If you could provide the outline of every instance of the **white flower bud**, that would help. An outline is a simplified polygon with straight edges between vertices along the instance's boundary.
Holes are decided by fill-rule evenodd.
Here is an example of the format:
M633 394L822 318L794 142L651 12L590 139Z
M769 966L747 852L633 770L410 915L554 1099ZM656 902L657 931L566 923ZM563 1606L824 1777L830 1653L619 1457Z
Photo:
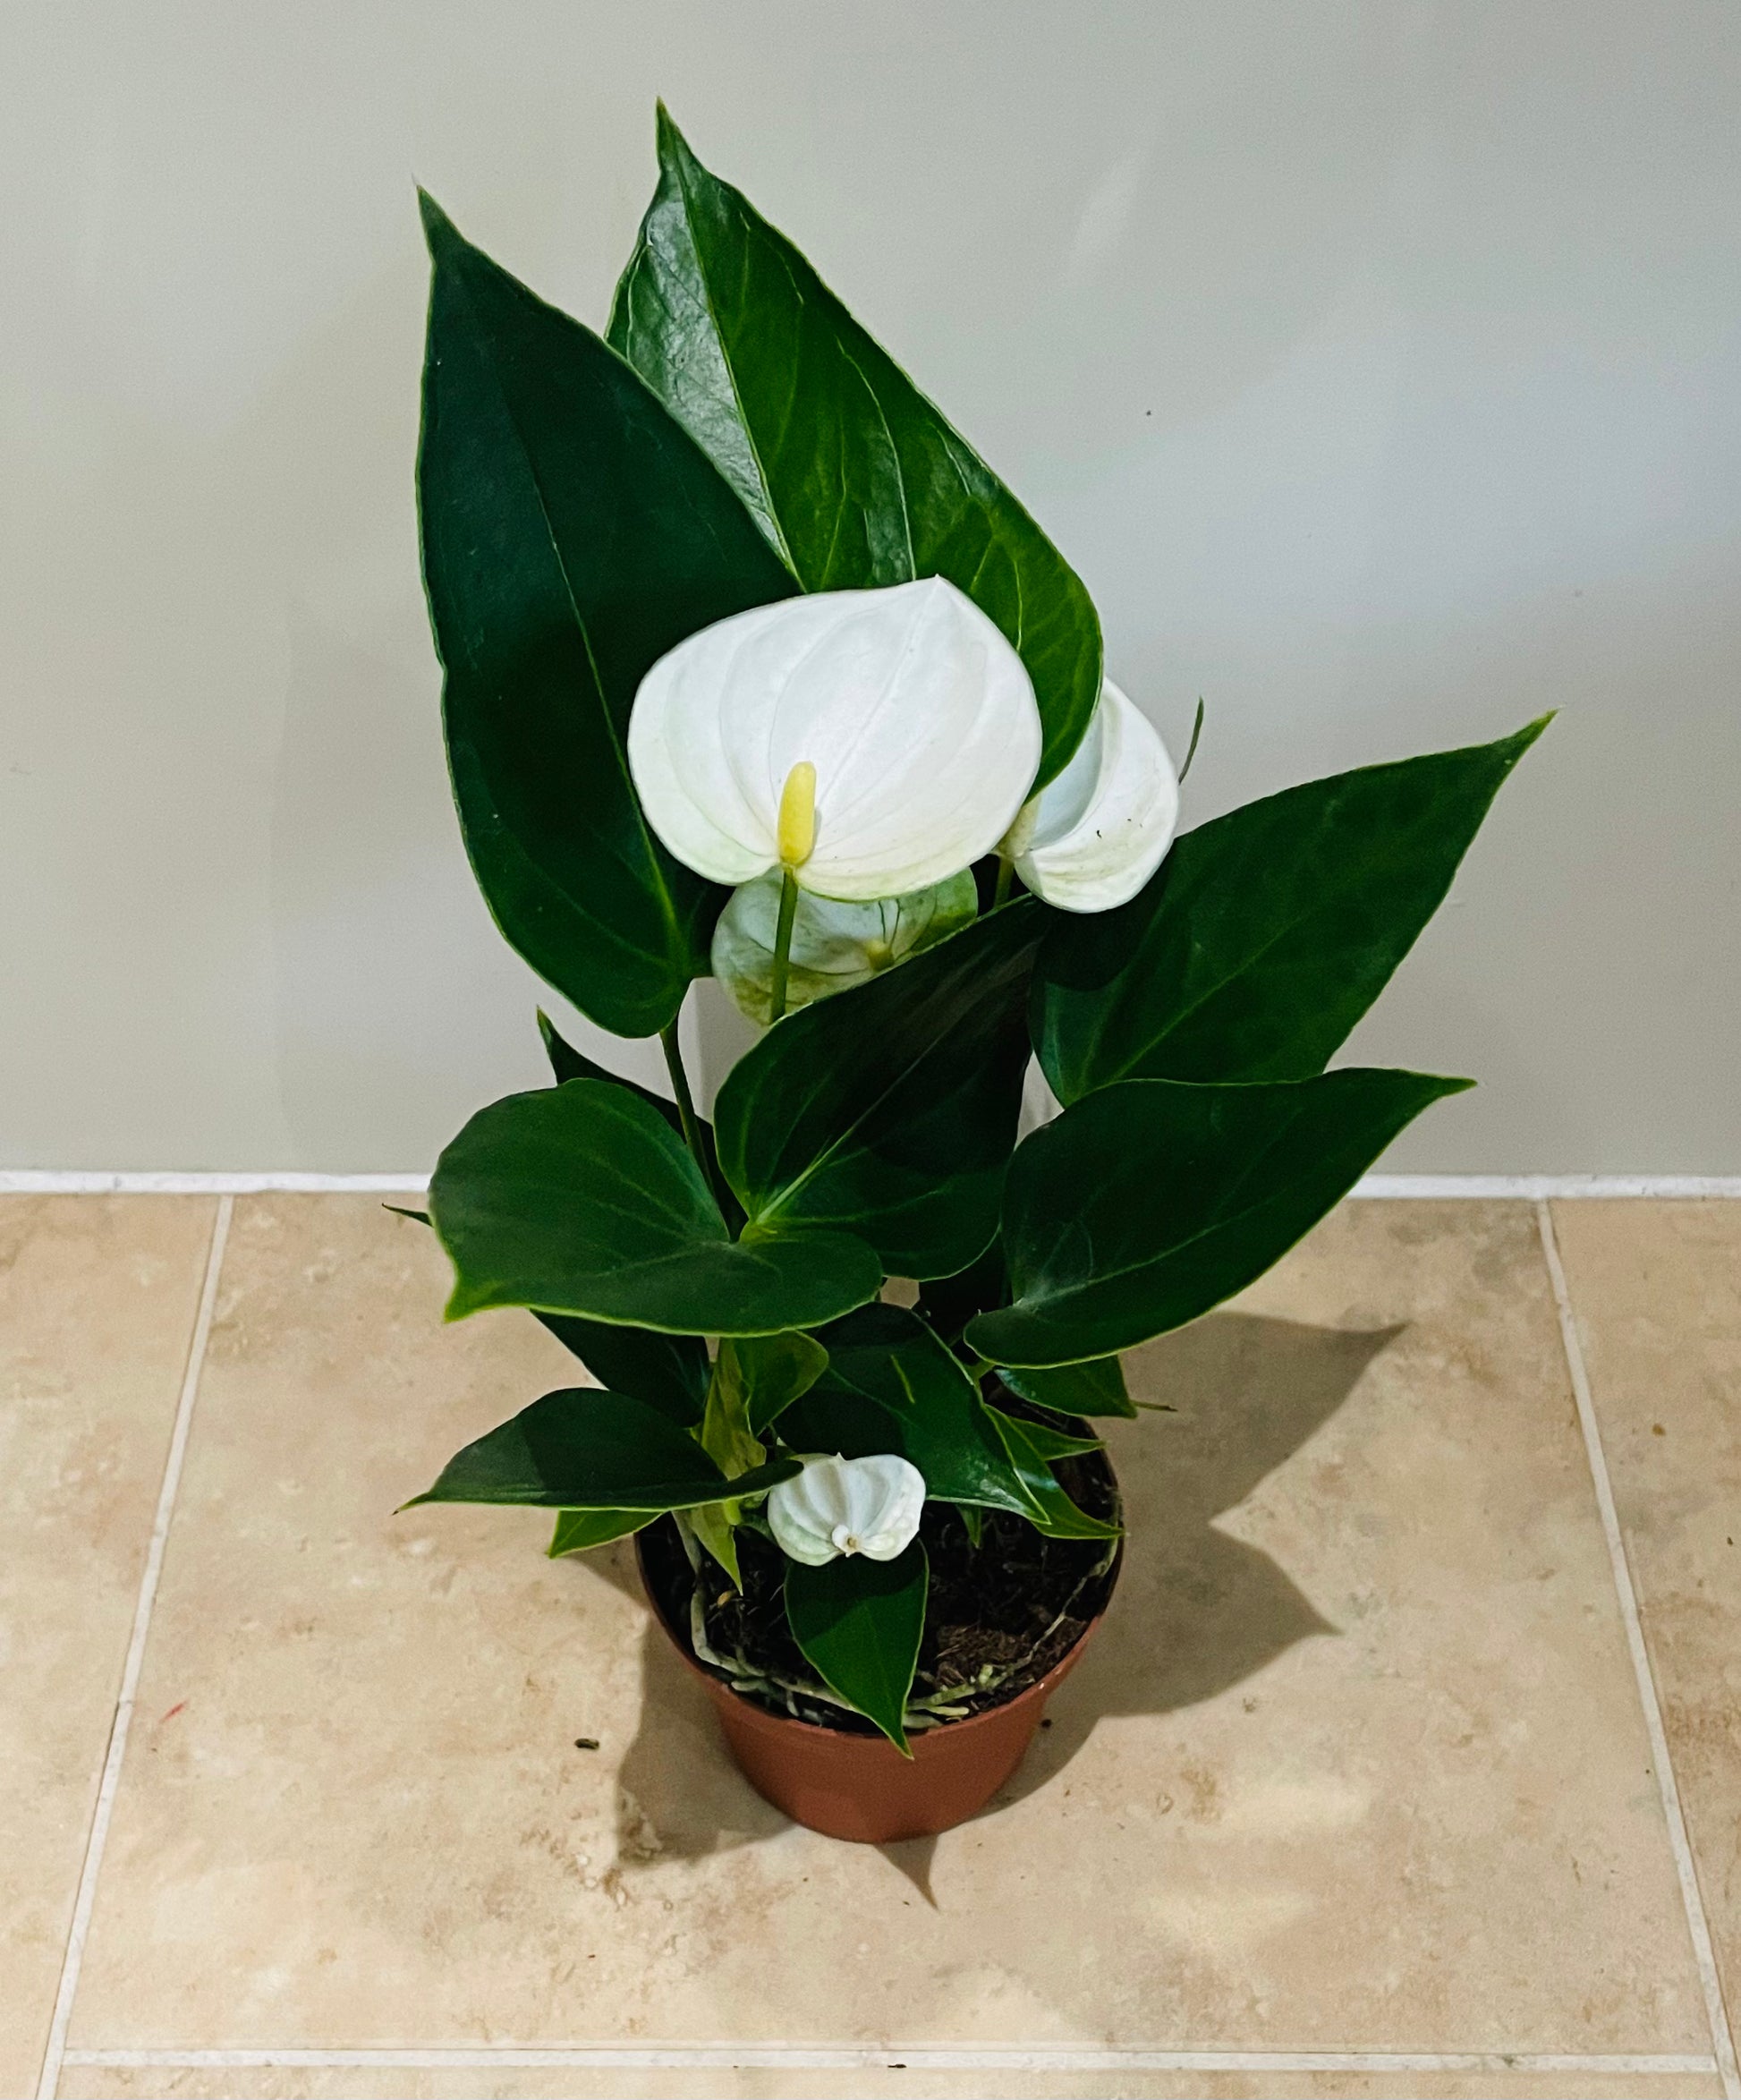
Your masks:
M1001 846L1024 883L1047 903L1067 912L1095 913L1113 908L1137 894L1157 870L1173 837L1179 812L1179 786L1167 751L1155 729L1121 691L1108 681L1080 745L1060 774L1019 813Z
M879 1561L893 1560L917 1534L927 1491L922 1474L905 1458L891 1454L849 1459L837 1456L807 1458L802 1473L773 1488L768 1498L768 1518L776 1539L788 1558L818 1567L841 1555L858 1553Z
M867 981L972 922L978 909L972 872L964 871L925 890L867 904L841 902L800 892L792 924L786 1005L787 1011ZM769 1024L782 877L773 872L735 890L717 923L710 956L713 972L743 1013L760 1026Z

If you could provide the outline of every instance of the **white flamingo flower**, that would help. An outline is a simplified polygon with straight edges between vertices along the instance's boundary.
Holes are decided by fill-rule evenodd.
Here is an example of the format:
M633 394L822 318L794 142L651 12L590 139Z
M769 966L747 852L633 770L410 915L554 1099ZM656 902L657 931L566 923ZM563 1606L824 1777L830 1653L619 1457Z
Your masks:
M921 889L956 873L995 847L1020 812L1040 762L1042 727L1031 682L1017 653L992 621L947 581L933 577L886 589L807 594L735 616L692 634L652 665L635 694L626 741L630 771L650 827L675 858L710 880L736 888L776 868L791 872L799 887L822 897L866 902Z
M1096 913L1114 908L1136 894L1156 871L1172 840L1179 814L1179 783L1164 744L1146 717L1108 680L1081 743L1060 774L1023 808L999 847L1026 885L1047 903L1068 913Z
M879 1562L896 1560L917 1533L926 1495L924 1475L905 1458L891 1454L849 1459L836 1455L807 1458L801 1474L776 1486L768 1496L768 1518L776 1540L789 1559L818 1567L837 1557L857 1553Z

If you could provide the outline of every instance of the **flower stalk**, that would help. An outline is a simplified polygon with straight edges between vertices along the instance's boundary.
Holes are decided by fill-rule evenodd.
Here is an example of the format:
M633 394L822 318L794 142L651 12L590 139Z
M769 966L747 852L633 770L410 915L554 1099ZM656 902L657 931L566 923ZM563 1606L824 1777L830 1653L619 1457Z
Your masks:
M770 1024L784 1017L786 1007L792 939L798 895L798 883L789 864L784 871L773 958L769 1009Z

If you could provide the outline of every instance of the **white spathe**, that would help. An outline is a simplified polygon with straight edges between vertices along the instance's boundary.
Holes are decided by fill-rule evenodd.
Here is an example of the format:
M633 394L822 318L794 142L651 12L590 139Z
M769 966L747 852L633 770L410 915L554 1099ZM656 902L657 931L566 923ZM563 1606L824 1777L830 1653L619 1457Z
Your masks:
M990 619L945 579L933 578L879 590L808 594L733 616L692 634L653 665L636 693L626 740L630 769L649 823L673 855L701 874L734 888L786 864L801 887L822 897L863 902L921 889L957 872L995 847L1020 811L1040 762L1042 730L1031 682L1018 655ZM813 767L813 832L786 828L804 844L783 863L780 814L794 768Z
M859 1554L879 1562L895 1560L918 1532L927 1487L921 1473L905 1458L890 1454L849 1459L835 1455L806 1458L802 1473L773 1488L768 1498L768 1518L777 1541L788 1558L817 1567L843 1555Z
M1125 903L1146 884L1161 862L1175 834L1179 812L1179 782L1159 735L1119 688L1108 680L1083 740L1062 772L1023 809L1002 846L1023 883L1047 903L1067 913L1099 913Z

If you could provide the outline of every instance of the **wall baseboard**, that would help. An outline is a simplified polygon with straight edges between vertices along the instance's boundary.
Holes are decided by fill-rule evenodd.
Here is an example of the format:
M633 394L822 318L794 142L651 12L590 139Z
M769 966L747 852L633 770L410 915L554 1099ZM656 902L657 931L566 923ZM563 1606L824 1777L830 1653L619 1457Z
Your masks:
M0 1195L132 1194L241 1195L270 1192L423 1195L429 1178L419 1173L327 1174L293 1171L208 1172L0 1169ZM1364 1199L1466 1199L1555 1200L1639 1197L1693 1199L1741 1199L1741 1176L1634 1175L1374 1175L1357 1182L1353 1195Z

